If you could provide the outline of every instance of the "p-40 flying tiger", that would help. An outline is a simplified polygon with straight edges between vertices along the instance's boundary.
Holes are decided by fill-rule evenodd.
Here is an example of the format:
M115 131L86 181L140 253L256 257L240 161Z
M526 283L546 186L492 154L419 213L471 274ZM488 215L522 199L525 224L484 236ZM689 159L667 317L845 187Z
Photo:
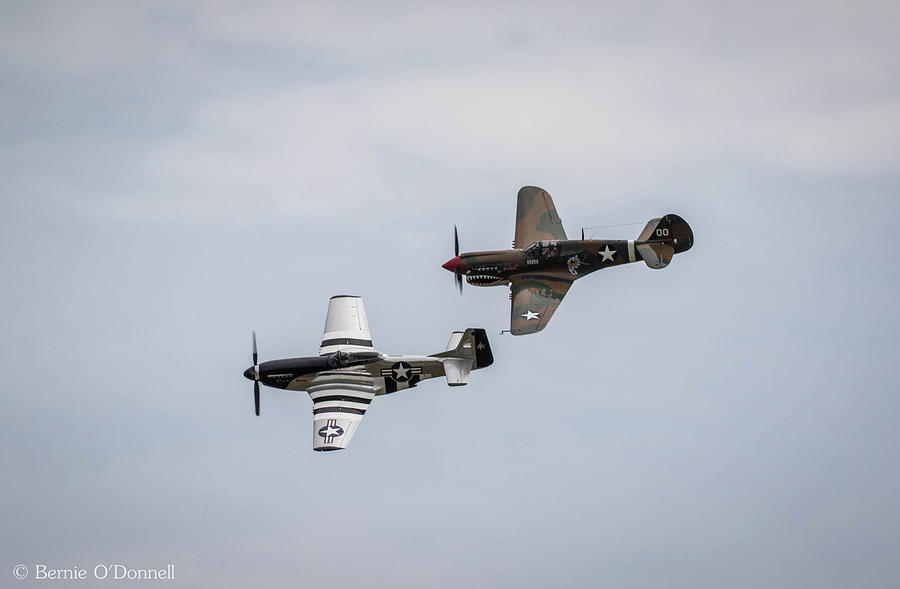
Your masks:
M414 387L422 380L445 375L449 386L466 385L472 370L488 367L494 362L486 331L473 328L452 333L446 351L428 356L412 355L388 355L374 350L362 298L357 296L339 295L330 299L319 356L258 362L255 332L253 336L252 359L254 364L243 373L245 377L254 381L255 414L260 415L260 383L270 387L295 391L307 391L313 402L313 449L317 451L336 450L346 448L374 397Z
M666 268L675 254L689 250L693 244L692 230L686 221L673 213L650 220L636 240L584 240L568 240L550 194L540 188L526 185L518 193L516 228L512 250L474 252L460 254L458 235L454 226L455 256L442 267L454 273L461 292L463 276L473 286L509 285L511 292L511 312L510 331L514 336L537 333L545 327L574 281L597 270L639 261L654 269Z

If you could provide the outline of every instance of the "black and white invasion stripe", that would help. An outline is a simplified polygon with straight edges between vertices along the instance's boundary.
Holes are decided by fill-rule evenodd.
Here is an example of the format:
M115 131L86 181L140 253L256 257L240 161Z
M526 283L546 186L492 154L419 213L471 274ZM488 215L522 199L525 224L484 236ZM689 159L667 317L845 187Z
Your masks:
M362 378L356 378L340 375L329 378L317 378L315 383L309 386L307 390L313 402L313 415L330 414L340 414L344 417L351 417L358 416L357 419L361 419L375 395L375 390L370 377Z

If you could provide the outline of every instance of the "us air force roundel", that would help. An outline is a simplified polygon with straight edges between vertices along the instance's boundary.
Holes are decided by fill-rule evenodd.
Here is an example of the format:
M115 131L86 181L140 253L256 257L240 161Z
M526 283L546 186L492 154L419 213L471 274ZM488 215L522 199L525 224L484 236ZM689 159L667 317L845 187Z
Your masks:
M397 382L406 382L412 380L414 375L420 375L422 372L422 367L414 367L404 361L394 363L390 369L382 369L381 374L384 376L388 376Z
M336 425L336 420L331 419L327 421L327 425L318 430L318 435L322 437L327 444L333 443L334 438L342 436L345 433L342 427Z
M382 369L380 374L384 377L385 389L385 393L392 393L398 390L411 388L416 386L421 379L423 368L420 366L413 366L405 361L401 361L394 364L389 368Z

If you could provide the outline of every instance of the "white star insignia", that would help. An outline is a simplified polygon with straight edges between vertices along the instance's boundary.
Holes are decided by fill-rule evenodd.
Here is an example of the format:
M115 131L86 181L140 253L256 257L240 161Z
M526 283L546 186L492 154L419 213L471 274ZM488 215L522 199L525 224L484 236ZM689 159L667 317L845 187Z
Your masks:
M608 243L605 247L605 251L598 251L598 255L602 256L601 263L604 261L613 261L613 258L617 250L610 250Z
M336 434L339 430L339 428L332 426L327 426L325 433L326 436L336 435Z
M525 318L527 322L527 320L537 319L540 317L540 313L529 311L525 314L520 315Z
M407 378L409 370L403 366L401 364L401 366L395 369L396 374L398 379L403 378L403 379Z

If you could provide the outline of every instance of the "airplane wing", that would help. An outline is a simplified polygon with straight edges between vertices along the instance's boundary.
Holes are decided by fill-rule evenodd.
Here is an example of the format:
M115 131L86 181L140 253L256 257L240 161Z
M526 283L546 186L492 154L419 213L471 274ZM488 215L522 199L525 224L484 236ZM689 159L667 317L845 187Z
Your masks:
M517 211L514 248L524 248L536 241L547 240L563 240L567 239L562 223L551 197L546 191L538 187L528 186L519 189L517 200Z
M349 295L337 295L330 298L323 337L320 347L320 355L327 355L339 350L354 351L372 351L372 342L362 297Z
M510 332L514 335L525 335L535 333L543 329L547 324L571 286L574 280L551 274L520 276L513 278L511 285L512 290Z
M354 434L376 392L372 376L363 372L335 372L321 372L306 389L313 401L313 449L317 451L337 450L346 448Z

